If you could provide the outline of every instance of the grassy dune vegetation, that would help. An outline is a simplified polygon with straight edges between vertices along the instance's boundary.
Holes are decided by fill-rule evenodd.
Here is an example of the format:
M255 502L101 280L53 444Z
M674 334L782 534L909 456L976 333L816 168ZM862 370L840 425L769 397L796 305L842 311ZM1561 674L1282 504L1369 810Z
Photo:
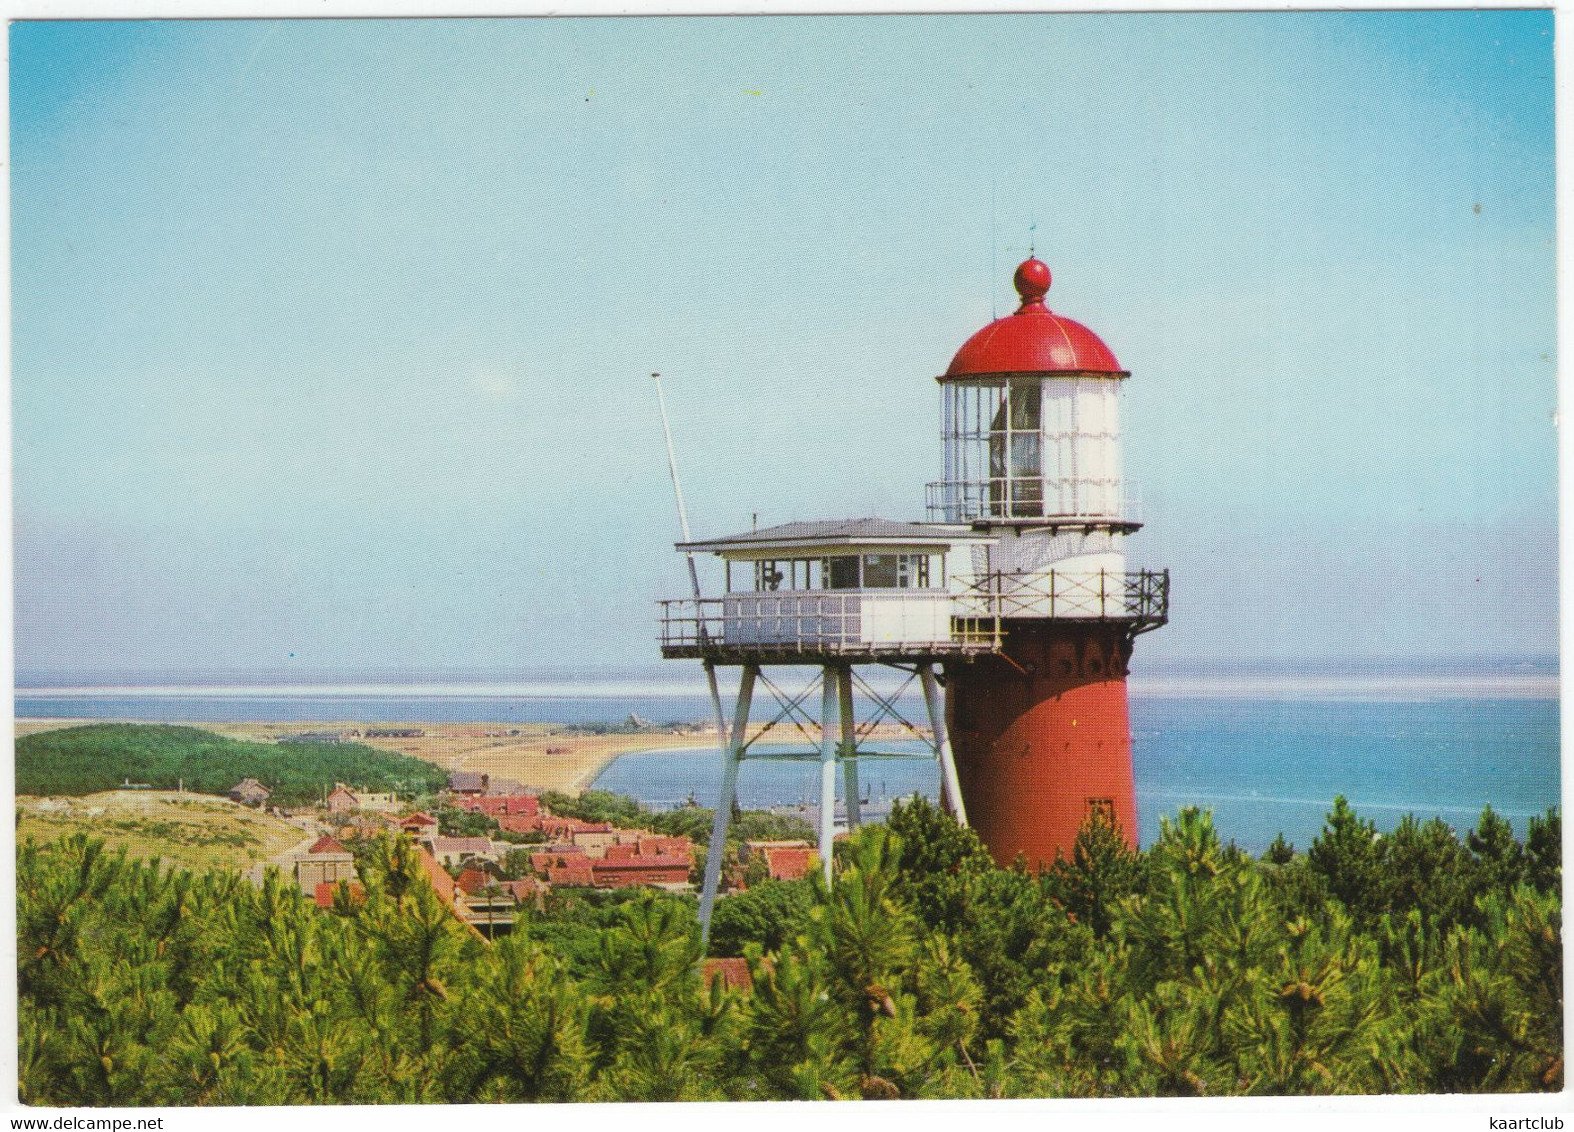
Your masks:
M79 833L103 840L111 852L124 848L130 858L160 859L172 865L194 870L245 869L272 858L301 841L304 831L274 817L219 798L159 791L113 791L68 798L20 797L17 801L17 843L55 841Z
M187 791L222 795L244 777L256 777L273 791L273 803L294 804L318 800L322 788L340 780L373 792L392 790L412 794L434 791L446 784L446 774L432 764L416 758L355 743L327 744L258 743L232 739L193 727L135 724L95 724L27 735L16 741L16 787L17 794L71 796L110 790L127 779L172 791L182 779Z
M75 1106L618 1100L934 1098L1547 1091L1563 1085L1559 817L1532 822L1523 842L1490 810L1462 840L1445 823L1408 821L1384 838L1340 800L1307 853L1281 843L1257 860L1221 843L1207 814L1184 810L1150 849L1134 854L1107 824L1086 827L1072 857L1040 876L994 867L974 834L918 801L838 846L836 882L765 883L719 904L711 950L746 956L754 984L744 992L698 978L702 948L692 898L652 893L557 894L514 933L489 946L462 927L425 882L404 842L380 841L362 867L368 899L320 912L274 876L259 889L230 874L169 873L108 853L85 837L22 849L18 859L19 1079L25 1103Z

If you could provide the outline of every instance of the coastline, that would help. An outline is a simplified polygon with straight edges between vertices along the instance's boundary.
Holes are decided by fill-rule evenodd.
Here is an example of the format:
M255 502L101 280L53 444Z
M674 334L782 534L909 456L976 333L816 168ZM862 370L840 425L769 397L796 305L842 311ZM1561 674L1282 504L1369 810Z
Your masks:
M501 724L494 722L390 723L364 720L214 722L210 721L168 721L167 726L190 726L230 738L271 743L283 735L312 731L341 731L383 727L423 731L421 737L355 737L354 742L419 758L447 771L477 772L516 780L529 787L572 793L583 792L616 758L717 745L715 726L676 732L659 731L605 734L569 732L550 724ZM16 737L71 727L105 723L148 723L141 719L15 719ZM872 738L912 738L907 728L883 725L873 730ZM766 729L763 725L750 727L750 740L758 738ZM795 729L779 727L774 730L787 739Z

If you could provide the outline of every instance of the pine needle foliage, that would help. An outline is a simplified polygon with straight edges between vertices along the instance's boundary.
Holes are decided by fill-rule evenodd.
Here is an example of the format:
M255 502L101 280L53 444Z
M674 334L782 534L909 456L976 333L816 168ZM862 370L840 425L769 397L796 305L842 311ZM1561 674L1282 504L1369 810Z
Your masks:
M1257 861L1222 843L1207 812L1180 811L1148 850L1133 853L1106 824L1086 827L1070 855L1039 876L993 867L974 834L918 801L840 845L834 885L813 878L723 900L726 948L746 958L753 986L737 990L699 975L703 957L693 898L644 891L555 899L494 944L481 941L438 899L402 841L379 841L360 860L366 897L323 910L274 873L257 886L230 872L189 873L130 859L82 836L19 848L17 864L20 1099L29 1105L103 1106L938 1098L1553 1091L1563 1088L1561 884L1557 812L1530 823L1524 842L1490 809L1462 838L1442 822L1407 821L1383 838L1341 798L1306 854L1282 842Z

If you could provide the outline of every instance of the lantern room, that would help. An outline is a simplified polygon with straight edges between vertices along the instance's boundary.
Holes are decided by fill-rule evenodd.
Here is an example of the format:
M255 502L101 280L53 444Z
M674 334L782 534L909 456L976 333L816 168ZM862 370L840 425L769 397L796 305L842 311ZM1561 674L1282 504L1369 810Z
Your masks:
M1092 521L1130 528L1120 458L1120 393L1127 374L1109 349L1088 327L1050 311L1044 301L1052 279L1047 265L1032 257L1018 268L1013 281L1022 301L1019 310L984 327L961 347L940 382L943 392L944 481L928 485L930 517L947 522L1044 525Z

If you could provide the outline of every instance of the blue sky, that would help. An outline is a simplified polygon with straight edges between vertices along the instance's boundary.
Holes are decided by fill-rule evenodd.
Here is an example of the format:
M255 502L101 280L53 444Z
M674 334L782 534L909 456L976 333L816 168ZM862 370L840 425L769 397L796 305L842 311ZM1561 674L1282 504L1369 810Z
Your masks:
M1132 559L1174 570L1175 621L1143 642L1149 659L1550 653L1556 646L1555 277L1551 14L1503 11L615 20L28 23L12 24L13 367L18 670L493 669L652 661L653 599L686 591L649 372L663 371L696 532L820 516L922 517L924 482L939 477L937 374L969 333L1009 307L1009 274L1032 238L1056 274L1049 305L1097 329L1128 368L1126 456L1150 525L1132 541Z

